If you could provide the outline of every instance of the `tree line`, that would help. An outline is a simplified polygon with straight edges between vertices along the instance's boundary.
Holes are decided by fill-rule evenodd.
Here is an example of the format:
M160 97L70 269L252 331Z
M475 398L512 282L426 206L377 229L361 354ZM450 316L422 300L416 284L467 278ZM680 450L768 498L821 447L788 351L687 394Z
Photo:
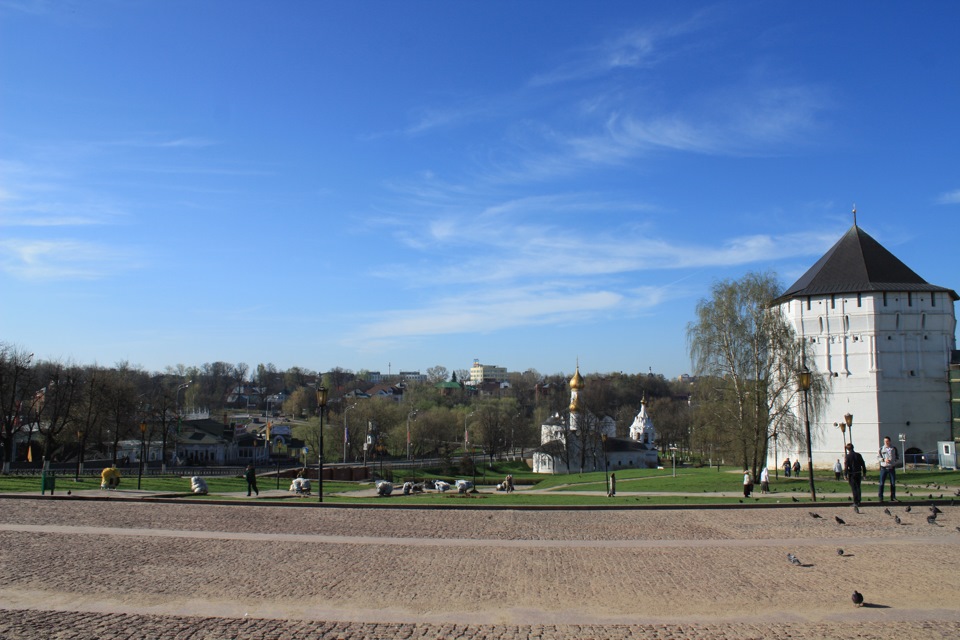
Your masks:
M244 363L213 362L191 367L179 365L154 374L122 362L112 367L35 360L24 347L0 343L0 442L5 472L12 461L14 436L27 430L39 445L38 454L51 461L68 460L91 450L106 455L120 440L139 437L166 442L183 407L203 407L215 418L233 409L278 412L305 422L299 436L319 452L317 385L329 389L324 426L324 459L354 461L366 456L447 456L466 446L490 456L540 445L540 428L552 415L566 421L570 399L569 374L543 375L533 369L510 374L508 385L494 385L479 395L467 385L437 383L466 380L470 372L431 366L425 383L403 382L401 395L384 399L356 397L372 387L365 372L336 367L323 373L296 366L282 371L269 362L252 368ZM804 425L796 412L799 373L803 366L814 368L809 348L772 304L781 290L775 275L748 273L740 279L715 282L710 297L701 300L687 331L690 354L697 375L694 382L671 381L658 374L602 373L587 374L579 400L591 426L604 415L614 418L618 436L625 437L644 399L656 427L661 455L674 446L686 460L733 463L757 473L766 462L770 446L799 446L804 440ZM825 376L814 375L809 397L812 420L818 414L829 389Z
M324 426L325 460L354 460L367 456L447 456L465 445L494 457L508 450L530 449L540 444L540 425L553 414L564 415L569 402L568 374L541 375L533 369L510 375L509 384L482 395L473 392L467 384L438 389L436 383L447 380L447 369L441 366L429 368L427 382L402 384L402 400L355 397L373 387L364 373L338 367L322 373L300 367L278 370L274 365L216 362L190 367L179 364L160 373L147 371L123 362L111 367L36 360L27 348L0 342L0 406L2 421L0 444L5 473L14 459L14 436L28 437L35 460L68 461L90 454L111 458L121 440L140 439L163 443L164 452L170 450L178 417L189 408L203 408L216 420L238 411L281 413L305 424L300 434L316 451L319 444L316 389L319 383L329 389ZM586 409L616 418L620 436L625 434L645 397L662 434L673 442L687 440L683 410L689 390L657 374L592 374L580 396ZM450 374L450 379L465 379L467 371Z

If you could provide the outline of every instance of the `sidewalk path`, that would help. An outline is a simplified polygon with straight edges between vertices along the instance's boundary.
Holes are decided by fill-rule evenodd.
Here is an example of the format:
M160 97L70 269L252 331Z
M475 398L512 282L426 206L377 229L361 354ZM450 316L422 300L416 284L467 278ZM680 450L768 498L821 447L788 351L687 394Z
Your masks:
M960 548L960 507L945 507L937 525L927 525L924 508L900 513L901 525L875 507L857 515L847 508L817 506L821 519L811 517L807 509L532 512L524 511L320 509L127 502L0 500L0 638L185 638L207 640L227 638L569 638L849 638L853 628L858 638L960 638L960 572L955 559ZM853 589L863 592L870 606L856 609L849 600ZM795 552L803 566L792 566L785 557ZM891 581L890 567L909 569Z

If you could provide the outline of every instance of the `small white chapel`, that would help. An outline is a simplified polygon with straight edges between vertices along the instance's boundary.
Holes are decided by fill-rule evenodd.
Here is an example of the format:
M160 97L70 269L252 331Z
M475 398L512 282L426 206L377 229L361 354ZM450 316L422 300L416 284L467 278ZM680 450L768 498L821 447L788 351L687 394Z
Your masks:
M655 468L659 462L656 446L656 432L644 397L641 407L630 428L628 438L616 438L616 422L611 416L598 417L582 408L579 396L585 384L577 366L576 372L570 381L571 399L568 415L555 414L541 425L541 446L533 451L532 468L535 473L558 474L607 470L616 471L626 468Z

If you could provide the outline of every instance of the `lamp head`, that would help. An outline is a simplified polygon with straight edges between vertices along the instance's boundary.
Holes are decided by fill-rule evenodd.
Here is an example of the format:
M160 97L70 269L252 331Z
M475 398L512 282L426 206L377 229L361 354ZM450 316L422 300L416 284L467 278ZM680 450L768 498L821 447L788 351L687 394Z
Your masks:
M323 385L317 387L317 402L319 407L325 407L327 403L328 391Z
M847 427L852 427L853 421L853 415L849 412L844 415L844 419Z
M804 368L799 372L798 379L801 390L806 391L810 389L812 382L812 375L809 369L805 365Z

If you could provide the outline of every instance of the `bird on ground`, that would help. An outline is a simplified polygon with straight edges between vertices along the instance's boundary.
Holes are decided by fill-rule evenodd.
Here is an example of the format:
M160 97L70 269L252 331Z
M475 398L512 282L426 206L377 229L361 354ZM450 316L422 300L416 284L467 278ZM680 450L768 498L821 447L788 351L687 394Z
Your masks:
M936 514L932 514L928 516L927 515L926 521L927 519L928 524L935 525L936 523Z
M845 521L838 516L835 516L835 520L838 525L844 525L846 524Z
M837 550L837 554L842 557L844 555L844 551L842 548L838 548Z
M889 516L892 515L891 510L890 512L889 508L884 508L883 513Z
M787 555L788 561L792 564L796 566L800 566L801 564L800 560L793 554L792 553L788 553Z
M821 517L818 513L813 512L809 512L809 514L812 518L817 519L822 519L822 515Z
M943 512L936 506L931 504L930 509L931 513L935 515Z
M791 496L791 500L794 502L799 502L799 500L795 497Z
M857 607L861 607L863 605L864 599L862 594L855 590L851 597L852 601Z
M912 511L912 507L908 505L908 506L905 507L905 511L906 513L910 513Z
M894 516L894 517L896 524L900 525L901 523L901 518L900 520L899 516Z

